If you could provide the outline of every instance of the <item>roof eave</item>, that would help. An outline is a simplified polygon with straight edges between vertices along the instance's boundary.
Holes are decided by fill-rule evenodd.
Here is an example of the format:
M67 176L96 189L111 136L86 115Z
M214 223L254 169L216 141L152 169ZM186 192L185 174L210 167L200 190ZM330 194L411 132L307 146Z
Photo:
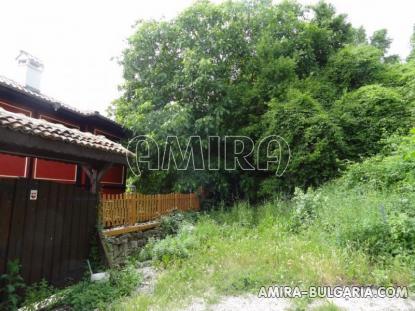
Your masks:
M93 167L95 166L99 166L105 163L113 163L126 165L128 162L127 158L134 155L131 153L121 154L102 150L84 147L76 144L70 144L63 141L47 139L42 137L12 130L8 128L2 127L0 130L0 152L2 152L24 156L30 156L65 162L83 164L87 164Z

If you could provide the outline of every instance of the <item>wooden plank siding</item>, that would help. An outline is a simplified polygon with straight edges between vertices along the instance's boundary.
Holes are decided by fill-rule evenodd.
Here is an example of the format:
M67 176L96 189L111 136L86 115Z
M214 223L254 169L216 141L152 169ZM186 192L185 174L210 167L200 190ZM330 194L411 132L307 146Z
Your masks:
M17 259L22 266L21 274L25 281L29 284L45 279L55 285L61 285L72 280L78 280L82 277L86 267L85 262L89 254L89 242L96 229L97 195L83 190L73 185L45 181L22 179L0 179L0 275L6 272L7 262ZM30 190L38 190L37 200L29 200Z
M100 202L100 217L101 223L104 228L112 228L120 226L133 226L138 223L148 222L156 219L175 210L185 211L194 210L198 210L200 207L199 196L195 193L183 194L177 193L150 195L146 195L138 193L126 193L122 194L102 194Z

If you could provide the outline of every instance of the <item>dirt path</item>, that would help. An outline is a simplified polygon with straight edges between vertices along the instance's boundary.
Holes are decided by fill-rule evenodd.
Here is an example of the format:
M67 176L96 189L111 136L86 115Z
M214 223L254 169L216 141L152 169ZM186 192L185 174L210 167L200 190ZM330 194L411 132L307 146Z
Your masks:
M140 285L137 289L136 291L137 293L150 294L154 291L154 287L158 276L157 271L149 264L151 263L144 263L137 269L138 273L142 275L143 276L143 280Z
M211 305L206 304L204 301L196 300L187 308L182 311L201 311L205 310L220 311L266 311L289 310L295 309L295 305L290 300L278 298L259 298L254 295L243 295L245 296L231 297L224 297L219 303ZM398 298L355 298L351 299L337 298L316 301L309 305L307 309L312 310L326 303L329 301L335 305L341 310L354 311L367 311L365 310L374 311L389 311L394 310L411 311L415 310L415 297L406 299Z
M251 294L240 296L230 296L222 298L217 304L208 304L201 299L195 299L191 305L181 311L202 311L206 310L219 311L266 311L295 310L296 306L291 299L277 298L259 298L255 295ZM315 300L307 307L307 310L313 310L325 304L332 303L341 310L350 311L390 311L394 310L405 311L415 311L415 296L406 299L400 298L335 298ZM143 277L143 281L137 289L137 293L151 294L154 289L158 274L156 270L151 266L149 262L141 263L137 270Z

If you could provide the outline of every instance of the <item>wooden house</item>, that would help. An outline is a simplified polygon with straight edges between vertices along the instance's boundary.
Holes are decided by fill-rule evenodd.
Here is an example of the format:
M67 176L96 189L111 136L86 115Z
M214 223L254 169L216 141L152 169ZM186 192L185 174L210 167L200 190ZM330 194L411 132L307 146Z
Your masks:
M45 120L52 123L61 124L69 128L77 129L83 132L89 132L97 135L101 135L115 142L119 142L127 136L125 130L118 124L112 120L103 116L97 112L87 112L81 111L43 94L38 90L39 84L36 76L43 67L37 59L22 51L18 58L27 75L25 86L0 75L0 107L11 112L20 113L33 118ZM86 175L78 165L64 162L47 160L34 157L24 157L0 153L0 178L26 178L36 180L45 180L78 185L87 188L89 181ZM117 164L112 166L101 180L101 192L108 194L117 194L125 192L126 172L126 165Z
M97 217L100 193L120 193L124 191L127 160L133 154L116 141L125 137L125 131L115 122L96 113L82 112L44 95L29 85L23 86L1 76L0 81L0 275L7 272L7 264L17 259L21 265L21 275L28 284L45 279L56 285L64 284L80 279L85 271L87 259L90 253L91 242L97 235Z

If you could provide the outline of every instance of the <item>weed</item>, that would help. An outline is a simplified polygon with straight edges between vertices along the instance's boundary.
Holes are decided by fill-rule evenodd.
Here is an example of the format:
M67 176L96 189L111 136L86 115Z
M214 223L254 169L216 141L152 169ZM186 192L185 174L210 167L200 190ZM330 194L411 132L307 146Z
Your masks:
M56 306L68 306L75 310L96 310L94 309L105 310L110 308L111 304L120 298L128 296L138 285L141 279L136 270L133 266L128 266L122 269L110 271L110 280L107 282L91 282L88 278L74 285L63 290L56 294L59 297Z
M26 310L35 310L40 309L45 306L42 306L44 305L35 306L53 295L56 291L51 285L49 285L47 281L43 279L43 280L37 283L32 284L31 286L27 287L26 291L23 305L26 307Z
M0 276L0 283L4 283L4 286L0 287L0 291L2 299L0 299L0 310L17 310L18 307L21 300L20 294L19 296L19 291L25 288L25 284L22 277L20 275L20 270L21 266L17 260L7 262L7 273Z

